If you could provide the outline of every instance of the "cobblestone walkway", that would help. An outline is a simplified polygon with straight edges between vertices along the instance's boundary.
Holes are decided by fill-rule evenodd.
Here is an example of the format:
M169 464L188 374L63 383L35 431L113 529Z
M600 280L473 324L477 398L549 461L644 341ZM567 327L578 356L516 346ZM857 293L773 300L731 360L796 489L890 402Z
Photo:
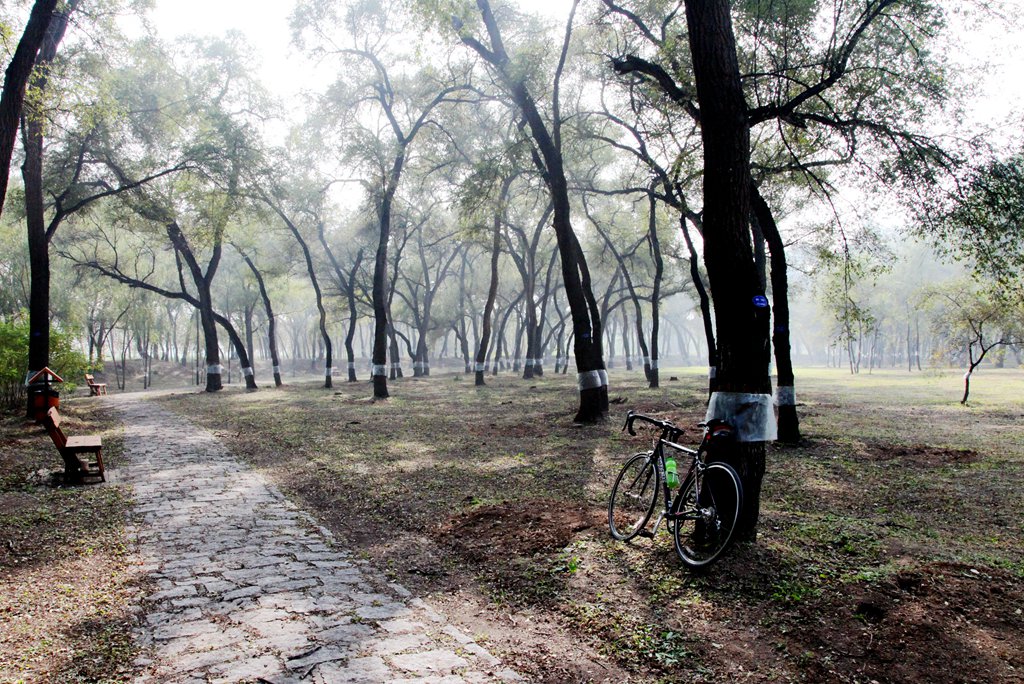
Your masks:
M330 533L286 500L266 479L234 458L211 433L140 399L121 404L125 419L127 465L117 478L134 486L137 519L132 527L146 573L155 581L155 591L144 602L146 612L138 636L146 651L138 662L145 672L137 682L265 682L269 683L416 682L460 683L521 681L517 675L403 587L381 580L372 567L334 545Z

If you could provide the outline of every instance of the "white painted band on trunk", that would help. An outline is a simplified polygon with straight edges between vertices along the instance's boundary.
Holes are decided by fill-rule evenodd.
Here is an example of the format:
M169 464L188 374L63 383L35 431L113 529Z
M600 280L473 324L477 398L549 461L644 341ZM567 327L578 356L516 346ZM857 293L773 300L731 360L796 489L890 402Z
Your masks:
M347 365L348 370L355 370L356 366L355 362L349 361Z
M602 369L598 371L600 380L601 382L601 386L607 387L609 383L607 370Z
M474 367L474 371L477 372L483 372L487 369L486 368L484 363L476 362Z
M713 392L709 402L705 422L714 419L726 420L734 429L735 439L740 442L774 441L777 437L777 424L771 394L762 394L731 392Z
M371 376L387 376L387 370L386 365L376 364L372 364L371 369Z
M240 370L242 370L243 377L247 377L255 375L254 374L253 368L249 367L244 367Z
M333 367L325 367L325 377L332 377L333 375Z
M521 358L517 358L514 360L514 364L516 365L520 365L522 364L522 360Z
M650 369L655 370L659 369L659 360L657 359L652 359L650 363Z
M223 370L222 366L218 364L214 364L212 365L208 365L207 370L207 374L221 374Z
M392 370L396 371L400 370L401 366L400 362L392 362L391 365Z
M709 379L712 379L716 378L717 371L717 367L709 367L708 374Z
M796 406L795 395L795 386L780 386L782 385L776 387L775 396L775 406Z
M642 360L642 364L649 366L651 362L651 360L649 356L644 356Z
M281 367L278 365L274 365L272 368L274 374L276 375L280 375L281 373Z
M602 381L600 371L590 371L577 373L577 386L580 391L599 388L604 384Z

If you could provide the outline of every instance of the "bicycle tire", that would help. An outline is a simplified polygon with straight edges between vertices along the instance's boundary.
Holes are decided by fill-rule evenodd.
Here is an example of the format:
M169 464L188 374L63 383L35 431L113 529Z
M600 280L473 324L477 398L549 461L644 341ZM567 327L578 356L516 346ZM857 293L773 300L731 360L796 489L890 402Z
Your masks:
M646 526L654 510L661 487L661 477L651 457L651 451L634 455L623 466L616 479L611 492L608 511L609 530L613 538L620 541L627 541L638 535Z
M708 465L703 474L700 501L697 501L696 480L692 474L685 481L672 508L677 515L673 532L676 551L684 565L692 569L704 568L716 561L733 542L735 529L743 503L743 493L741 481L735 469L726 463L715 462ZM709 512L707 516L698 515L701 508Z

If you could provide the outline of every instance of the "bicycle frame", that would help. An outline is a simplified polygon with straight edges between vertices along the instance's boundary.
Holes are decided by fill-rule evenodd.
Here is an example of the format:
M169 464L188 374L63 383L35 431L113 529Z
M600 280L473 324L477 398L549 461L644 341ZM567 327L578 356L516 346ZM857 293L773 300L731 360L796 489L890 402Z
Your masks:
M690 465L680 482L685 483L692 477L696 479L695 486L699 495L701 488L701 476L706 467L704 460L702 456L706 451L706 447L709 437L709 433L706 429L703 439L697 449L692 449L667 439L668 429L663 429L662 433L657 440L652 451L652 457L656 459L656 465L661 475L663 507L651 530L651 536L656 535L662 520L674 521L680 519L699 519L703 516L703 512L699 510L695 512L673 511L682 490L674 498L667 482L665 459L665 447L687 454L690 458Z

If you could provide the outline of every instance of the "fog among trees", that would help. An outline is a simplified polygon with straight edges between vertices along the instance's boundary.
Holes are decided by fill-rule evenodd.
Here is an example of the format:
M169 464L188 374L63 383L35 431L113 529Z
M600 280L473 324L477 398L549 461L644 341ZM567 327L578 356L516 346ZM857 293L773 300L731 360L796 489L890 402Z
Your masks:
M401 378L465 373L482 386L492 374L566 375L566 399L582 423L598 420L608 412L610 369L641 373L655 387L680 366L710 367L710 391L776 392L782 439L799 439L791 367L828 364L855 373L1021 363L1020 139L963 117L980 74L947 57L961 36L1003 19L994 5L950 9L926 0L718 3L713 17L695 3L573 2L557 19L510 3L378 0L352 3L301 0L290 10L291 45L324 75L310 90L285 99L264 87L258 63L266 58L238 32L163 41L142 3L108 0L100 3L6 3L2 11L6 72L0 126L11 171L0 227L0 320L9 329L27 329L28 354L3 369L12 397L28 374L52 363L52 336L70 340L83 362L126 390L150 386L152 360L182 368L180 379L216 391L229 381L254 389L305 375L373 384L367 395L380 399L401 393ZM700 44L697 26L726 28L729 44Z

